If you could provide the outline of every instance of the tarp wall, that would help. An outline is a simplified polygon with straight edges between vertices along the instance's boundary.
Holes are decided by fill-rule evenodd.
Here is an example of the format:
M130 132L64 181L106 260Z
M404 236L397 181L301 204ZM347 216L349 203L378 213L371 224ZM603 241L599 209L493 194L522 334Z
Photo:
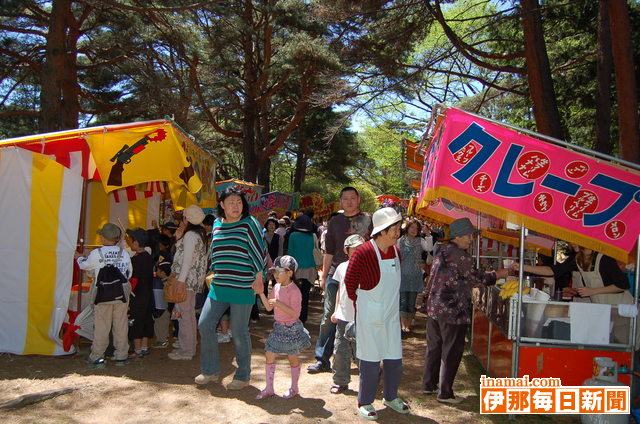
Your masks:
M96 245L100 243L99 237L95 232L108 222L118 225L122 223L125 228L141 228L145 229L152 228L152 221L159 222L160 203L162 195L158 193L146 198L141 192L134 192L135 200L129 200L125 189L106 194L100 182L93 181L88 183L87 194L87 199L85 235L85 243L89 245ZM115 197L114 193L120 195Z
M3 241L0 245L0 268L3 272L0 284L0 351L18 354L60 355L65 353L58 333L66 315L72 281L73 253L76 246L83 177L44 156L17 148L0 149L0 231Z

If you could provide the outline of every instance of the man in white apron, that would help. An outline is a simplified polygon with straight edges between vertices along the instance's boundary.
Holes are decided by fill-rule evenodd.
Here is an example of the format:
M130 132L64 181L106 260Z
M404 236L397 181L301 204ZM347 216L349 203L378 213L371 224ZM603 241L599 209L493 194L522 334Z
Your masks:
M345 279L345 284L349 298L355 301L356 311L356 356L359 360L360 382L358 397L358 414L368 420L377 420L377 414L372 404L375 399L379 380L380 362L384 363L384 395L383 404L400 413L410 413L410 407L398 397L397 393L402 373L402 349L399 310L400 268L400 255L395 245L399 236L401 215L391 208L383 208L373 214L373 223L372 240L360 246L350 260Z

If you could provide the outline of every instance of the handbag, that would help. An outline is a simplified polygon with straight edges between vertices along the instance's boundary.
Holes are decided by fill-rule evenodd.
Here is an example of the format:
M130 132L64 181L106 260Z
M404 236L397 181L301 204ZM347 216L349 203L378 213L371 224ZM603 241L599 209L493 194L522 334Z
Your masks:
M167 281L163 289L164 293L165 300L170 303L181 303L186 301L187 297L186 286L186 282L178 281L172 274Z
M317 237L314 233L313 236L313 240L314 244L313 251L313 255L314 261L316 266L322 266L323 264L323 255L322 251L318 246L318 242Z
M209 290L214 278L214 272L211 272L211 271L206 274L204 282L205 282L204 286L205 285L207 291Z

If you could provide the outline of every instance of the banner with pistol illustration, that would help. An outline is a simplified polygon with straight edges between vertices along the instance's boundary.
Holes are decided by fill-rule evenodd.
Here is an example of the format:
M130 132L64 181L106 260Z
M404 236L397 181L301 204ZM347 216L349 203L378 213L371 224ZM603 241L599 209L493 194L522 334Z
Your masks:
M179 141L176 129L168 123L131 128L127 131L90 134L85 136L90 148L97 168L100 174L105 191L109 192L119 188L129 186L148 181L166 181L180 184L186 187L192 193L198 192L202 187L202 183Z

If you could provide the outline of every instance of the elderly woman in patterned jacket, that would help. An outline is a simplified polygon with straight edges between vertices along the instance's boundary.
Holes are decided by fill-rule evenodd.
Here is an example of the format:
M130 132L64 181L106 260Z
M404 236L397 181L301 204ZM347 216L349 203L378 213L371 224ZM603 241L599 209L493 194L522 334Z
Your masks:
M454 404L462 402L462 398L455 397L452 387L464 350L466 330L471 318L471 290L473 286L494 284L498 278L506 278L509 270L503 269L498 271L482 272L474 267L474 261L468 251L474 236L480 231L475 229L468 218L461 218L450 223L450 242L442 245L436 254L426 291L427 322L426 326L427 340L427 352L422 385L423 394L438 394L437 398L439 402Z

